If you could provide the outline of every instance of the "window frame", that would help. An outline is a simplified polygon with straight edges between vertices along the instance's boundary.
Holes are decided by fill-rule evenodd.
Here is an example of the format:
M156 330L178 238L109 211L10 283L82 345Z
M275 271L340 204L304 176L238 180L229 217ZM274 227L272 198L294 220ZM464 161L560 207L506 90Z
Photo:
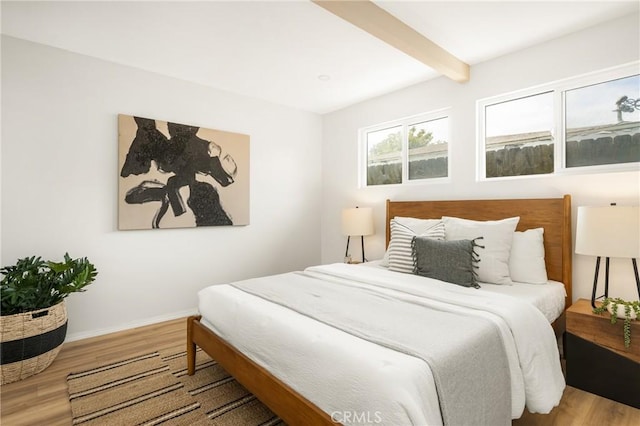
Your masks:
M476 181L481 182L520 179L543 178L552 176L612 172L636 171L640 166L640 161L624 163L584 166L566 167L566 92L572 90L633 76L640 75L640 60L634 62L586 74L486 98L481 99L476 101ZM509 176L486 177L486 139L485 135L486 125L486 107L496 104L526 97L538 95L547 92L553 92L554 122L551 130L554 146L554 168L552 173Z
M451 182L451 136L452 124L451 107L447 107L440 109L414 115L369 126L360 128L358 132L359 146L359 154L358 158L359 168L359 188L372 188L391 187L405 185L418 185ZM409 161L408 138L409 128L413 125L437 120L447 118L447 132L448 136L447 145L447 176L441 177L414 179L409 179ZM402 152L401 151L402 170L402 178L400 183L368 185L368 145L367 134L391 128L401 126Z

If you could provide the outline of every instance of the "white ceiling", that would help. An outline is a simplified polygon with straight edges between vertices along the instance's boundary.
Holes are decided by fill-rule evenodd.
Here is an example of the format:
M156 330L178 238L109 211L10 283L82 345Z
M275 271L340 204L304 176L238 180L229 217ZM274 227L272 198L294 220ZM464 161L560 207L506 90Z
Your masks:
M330 13L309 1L294 1L104 2L2 1L2 33L9 35L224 90L318 113L325 113L438 76L436 72ZM640 2L634 0L616 1L537 1L375 1L380 6L468 64L472 65L621 16L638 13ZM321 75L330 76L327 82L317 78Z

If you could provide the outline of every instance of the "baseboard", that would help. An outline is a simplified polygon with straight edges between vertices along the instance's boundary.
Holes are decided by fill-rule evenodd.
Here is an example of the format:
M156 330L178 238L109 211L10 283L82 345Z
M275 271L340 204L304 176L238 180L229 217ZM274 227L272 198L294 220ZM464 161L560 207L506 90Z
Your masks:
M186 310L180 311L136 321L113 327L84 332L66 334L65 342L70 342L88 338L90 338L112 333L163 322L185 317L197 314L197 308L194 308Z

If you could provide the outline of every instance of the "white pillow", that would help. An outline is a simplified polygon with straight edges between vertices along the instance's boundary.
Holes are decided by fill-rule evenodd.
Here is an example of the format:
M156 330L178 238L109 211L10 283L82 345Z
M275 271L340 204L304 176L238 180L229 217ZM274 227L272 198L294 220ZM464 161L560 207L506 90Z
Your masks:
M532 284L546 284L548 280L545 262L545 253L543 241L544 228L536 228L523 231L525 232L516 231L513 236L509 264L510 276L513 281Z
M410 229L414 234L419 235L428 232L435 225L442 223L440 219L422 219L407 217L395 216L391 223L395 220L398 223ZM389 256L390 252L388 247L380 263L380 266L389 267ZM442 240L444 240L444 228L441 229L442 235ZM390 240L389 247L391 246L391 238ZM394 236L392 232L390 236Z
M406 273L413 273L414 265L411 243L414 236L420 236L432 238L439 240L444 240L444 224L439 220L426 220L419 224L395 219L390 222L391 236L389 247L389 270ZM413 229L402 222L416 225ZM419 231L418 233L414 229Z
M474 248L480 260L477 265L478 281L486 283L508 285L512 284L509 269L509 260L514 231L519 221L519 217L509 218L497 221L478 221L442 216L445 227L446 240L457 240L466 239L473 240L480 237L476 242L479 246Z
M408 228L412 231L417 234L423 234L429 232L433 230L434 226L443 224L440 218L434 219L422 219L411 217L406 217L396 216L392 219L397 223L402 225ZM442 237L444 240L444 229L442 229Z

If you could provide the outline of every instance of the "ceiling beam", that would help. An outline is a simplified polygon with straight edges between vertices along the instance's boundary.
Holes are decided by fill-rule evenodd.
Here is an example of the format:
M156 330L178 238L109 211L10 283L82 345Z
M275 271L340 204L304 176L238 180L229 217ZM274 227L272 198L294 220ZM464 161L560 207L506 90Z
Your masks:
M469 80L469 65L459 59L406 24L372 2L367 0L348 1L334 0L312 0L312 2L414 58L451 79L458 82L465 82Z

